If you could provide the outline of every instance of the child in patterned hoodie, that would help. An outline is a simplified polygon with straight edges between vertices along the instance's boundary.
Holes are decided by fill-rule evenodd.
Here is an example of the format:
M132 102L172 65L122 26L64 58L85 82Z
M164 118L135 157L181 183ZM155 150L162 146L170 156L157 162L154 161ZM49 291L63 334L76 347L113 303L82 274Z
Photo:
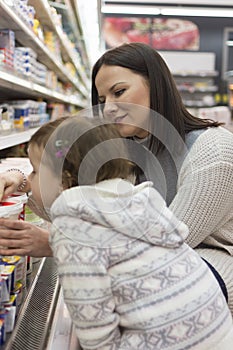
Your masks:
M225 299L217 281L207 265L194 250L188 247L184 240L188 234L188 227L178 220L167 207L162 197L153 187L151 181L135 186L128 180L132 178L133 168L132 164L127 158L125 140L121 138L115 126L99 120L77 116L61 119L43 126L33 135L29 143L28 155L34 170L29 177L33 196L37 204L45 208L52 221L50 243L57 264L60 282L63 288L64 298L74 324L80 344L83 349L120 350L183 350L187 349L206 350L232 350L233 332L232 318Z

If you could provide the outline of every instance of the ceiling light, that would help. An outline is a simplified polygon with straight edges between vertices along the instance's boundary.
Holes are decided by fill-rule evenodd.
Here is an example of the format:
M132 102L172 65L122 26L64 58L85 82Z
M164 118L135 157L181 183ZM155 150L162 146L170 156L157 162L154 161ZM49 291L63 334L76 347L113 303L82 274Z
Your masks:
M143 14L150 15L158 15L161 13L159 8L146 6L125 6L109 5L105 5L101 7L101 12L107 14L119 14L138 15L145 15Z
M160 9L160 11L161 15L174 16L183 16L204 17L233 17L233 10L225 9L221 8L217 9L211 8L200 8L170 7L164 7Z
M219 8L208 8L176 6L177 7L167 7L165 6L161 7L134 5L102 5L101 12L105 14L111 14L142 15L140 16L147 15L155 15L174 16L178 17L182 16L205 17L224 17L233 18L233 9Z

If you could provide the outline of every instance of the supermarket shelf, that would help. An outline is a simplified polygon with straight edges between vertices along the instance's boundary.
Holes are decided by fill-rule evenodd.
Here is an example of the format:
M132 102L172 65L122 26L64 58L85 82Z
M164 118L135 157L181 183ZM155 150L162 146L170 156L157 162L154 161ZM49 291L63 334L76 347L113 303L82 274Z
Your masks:
M30 47L37 53L39 61L47 66L51 70L56 72L61 81L66 82L70 82L76 89L82 93L85 98L87 96L87 92L81 83L79 79L72 77L67 69L63 65L63 64L45 45L35 34L30 27L27 26L19 16L18 14L13 11L11 7L7 5L4 1L0 1L0 14L1 12L0 27L3 28L9 28L9 24L10 22L10 27L15 33L16 38L22 45L26 47Z
M40 20L40 22L50 30L55 32L60 41L62 48L62 54L65 61L69 61L71 60L74 65L86 88L87 88L88 84L88 80L86 75L81 64L81 59L72 46L72 44L60 26L56 25L54 21L53 16L51 12L51 8L47 0L29 0L28 4L33 6L35 8L37 16Z
M37 131L38 128L32 128L24 131L12 132L10 134L6 135L0 135L0 150L6 149L6 148L10 147L23 143L28 142L33 134Z
M53 258L43 258L23 303L19 312L14 330L10 335L10 336L3 348L5 350L45 350L49 334L53 321L54 314L56 307L60 289L60 287L58 279L56 266Z
M193 72L195 71L174 72L172 73L178 90L181 94L182 99L186 107L197 108L213 107L216 103L215 102L214 94L218 92L218 86L215 85L215 79L218 75L218 71L213 70L211 71L205 70L207 71Z
M183 101L183 102L187 108L208 108L217 106L214 104L210 104L208 105L202 101L198 101L200 102L196 101L191 102L184 100Z
M187 92L192 93L199 92L203 93L210 92L214 92L218 91L218 87L217 86L201 87L192 87L194 86L186 87L180 86L178 85L177 87L180 92Z
M74 95L66 95L60 92L55 91L48 88L40 85L29 80L26 80L22 78L17 76L14 72L11 73L0 70L0 86L8 89L12 89L12 91L18 90L20 94L24 93L26 95L38 98L38 97L47 98L51 100L63 103L75 105L84 108L86 107L86 103L80 96Z
M71 0L64 0L65 5L66 3L67 13L69 18L71 22L70 24L72 28L74 33L75 33L76 37L78 40L82 40L81 35L81 31L78 25L79 24L80 24L79 18L77 18L75 11L75 6L73 1Z
M183 71L185 72L172 72L172 75L178 77L203 77L216 77L218 76L218 72L216 71L206 71L194 72L189 72Z
M67 11L67 7L64 3L60 3L55 1L49 1L49 4L54 7L60 10L64 13Z
M72 28L72 31L75 36L77 45L82 53L83 58L88 66L89 70L90 69L89 64L89 58L88 58L86 45L82 34L80 18L77 16L76 5L73 0L64 0L67 10L67 16L69 20L70 27Z

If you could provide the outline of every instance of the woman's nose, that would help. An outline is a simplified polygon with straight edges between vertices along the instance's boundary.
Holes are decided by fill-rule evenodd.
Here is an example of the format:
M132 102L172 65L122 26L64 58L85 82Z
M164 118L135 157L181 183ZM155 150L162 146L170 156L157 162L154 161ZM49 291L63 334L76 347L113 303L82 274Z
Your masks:
M105 102L103 110L103 113L105 117L113 117L116 113L118 109L117 103L111 102Z

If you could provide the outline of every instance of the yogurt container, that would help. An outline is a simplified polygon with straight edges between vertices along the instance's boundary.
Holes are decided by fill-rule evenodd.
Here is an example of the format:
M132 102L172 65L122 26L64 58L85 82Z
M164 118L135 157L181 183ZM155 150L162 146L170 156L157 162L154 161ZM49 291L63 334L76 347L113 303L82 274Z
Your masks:
M7 218L12 220L16 220L19 218L19 214L22 212L23 208L23 203L20 201L6 200L1 202L0 203L0 217L3 218Z
M22 210L19 214L19 215L18 219L23 220L25 220L25 206L28 200L28 197L26 193L16 192L12 194L4 201L11 202L17 200L17 202L19 201L23 204L22 209Z

